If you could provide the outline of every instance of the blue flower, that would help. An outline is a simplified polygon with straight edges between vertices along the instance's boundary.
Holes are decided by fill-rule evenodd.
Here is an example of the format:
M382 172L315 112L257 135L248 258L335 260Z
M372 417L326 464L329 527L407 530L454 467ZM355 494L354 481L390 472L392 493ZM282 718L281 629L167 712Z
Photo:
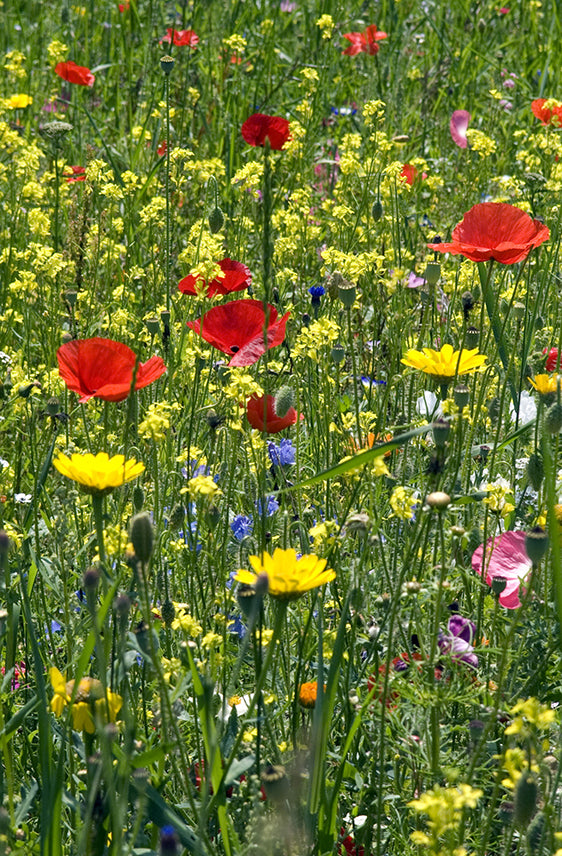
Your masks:
M285 466L294 465L296 460L296 451L290 439L281 439L279 446L272 442L268 442L268 453L273 466Z
M230 615L229 618L229 622L227 626L228 630L230 634L235 635L241 640L246 636L247 629L240 615Z
M266 499L265 513L267 517L271 517L280 507L278 501L272 496L268 496ZM260 515L263 513L263 504L261 499L257 499L255 504L257 510Z
M252 518L245 515L239 514L234 517L230 525L235 538L240 541L247 536L251 535L253 528L253 522Z

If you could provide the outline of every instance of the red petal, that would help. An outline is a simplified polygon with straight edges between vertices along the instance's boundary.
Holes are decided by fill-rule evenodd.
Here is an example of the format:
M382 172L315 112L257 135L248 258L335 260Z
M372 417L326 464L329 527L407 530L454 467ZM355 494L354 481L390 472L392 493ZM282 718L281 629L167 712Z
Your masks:
M274 397L267 394L265 424L265 432L271 434L277 433L297 422L297 411L291 407L283 418L276 415L274 407ZM264 396L252 396L248 401L246 410L246 414L251 427L264 432Z
M72 61L58 63L55 67L55 73L67 81L74 84L91 87L94 83L95 77L89 69L78 65Z
M275 150L281 150L290 137L289 122L283 117L257 113L251 116L243 123L241 131L243 137L246 142L253 146L264 146L266 138L269 138L270 147Z

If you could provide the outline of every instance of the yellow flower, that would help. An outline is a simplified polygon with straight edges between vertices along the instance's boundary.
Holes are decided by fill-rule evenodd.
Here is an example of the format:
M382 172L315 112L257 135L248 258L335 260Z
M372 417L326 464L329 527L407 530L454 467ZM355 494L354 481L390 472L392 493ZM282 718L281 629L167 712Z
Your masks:
M325 569L327 559L322 559L312 554L304 555L298 558L295 550L277 548L272 556L265 551L262 557L250 556L249 560L255 572L242 569L237 572L236 581L255 586L258 574L265 574L268 579L268 590L270 595L284 601L290 601L298 598L306 592L329 582L335 578L335 572L331 569Z
M89 677L85 677L80 680L72 705L72 712L73 728L91 734L95 733L96 720L106 723L108 716L110 722L115 722L122 705L122 697L108 690L106 696L99 680ZM50 704L51 709L57 716L61 716L66 706L70 703L74 693L75 681L71 680L66 682L64 677L56 667L50 667L49 675L54 694Z
M117 455L110 458L107 453L102 452L95 455L88 453L84 455L74 453L70 458L61 453L53 462L56 469L61 473L79 484L87 494L105 494L122 485L134 479L144 471L145 467L143 463L137 462L134 458L126 461L124 455Z
M430 348L424 348L421 352L410 348L401 362L406 365L420 370L434 377L440 383L448 382L456 376L475 372L483 369L487 356L478 353L478 349L454 351L453 346L445 343L439 352Z
M9 97L6 102L6 106L10 109L22 109L28 106L33 102L33 98L26 94L17 94Z
M534 388L538 391L540 395L545 396L556 394L560 380L560 375L537 374L534 378L528 378L529 381Z

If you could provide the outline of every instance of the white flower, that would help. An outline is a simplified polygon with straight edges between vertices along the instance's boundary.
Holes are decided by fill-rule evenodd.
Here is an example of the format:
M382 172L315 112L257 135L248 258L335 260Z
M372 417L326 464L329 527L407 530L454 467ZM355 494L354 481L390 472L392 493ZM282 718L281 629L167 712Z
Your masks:
M519 403L518 423L521 425L527 424L535 419L537 415L537 410L535 401L532 395L527 391L523 391L520 396ZM510 411L511 421L515 422L517 418L517 413L512 402L510 404Z
M30 504L32 501L32 494L18 493L14 495L14 501L19 504Z
M435 393L429 390L425 390L421 396L416 401L416 410L422 417L435 419L444 416L439 401Z

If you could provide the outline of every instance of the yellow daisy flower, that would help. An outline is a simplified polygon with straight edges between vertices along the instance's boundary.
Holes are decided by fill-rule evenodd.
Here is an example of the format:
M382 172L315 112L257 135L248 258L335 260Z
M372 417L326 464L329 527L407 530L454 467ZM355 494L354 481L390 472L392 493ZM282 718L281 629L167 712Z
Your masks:
M401 361L404 365L418 369L432 376L440 383L447 383L458 375L467 374L482 370L487 357L478 353L478 349L455 351L452 345L446 343L439 351L429 348L424 348L420 351L413 349L409 349Z
M85 677L80 680L72 707L72 714L73 728L77 731L84 731L90 734L95 733L95 726L96 720L106 723L108 713L110 722L115 722L122 705L122 697L108 690L105 698L102 684L99 680L89 677ZM63 714L64 709L71 701L74 690L75 680L67 681L56 667L50 667L49 676L54 692L50 705L52 711L59 717Z
M61 453L53 462L56 469L61 473L79 484L85 493L92 494L105 494L122 485L134 479L144 471L145 467L143 463L137 462L134 458L126 461L124 455L117 455L110 458L107 453L102 452L95 455L88 453L84 455L74 453L70 458Z
M538 374L533 378L528 378L529 381L534 388L534 389L538 391L540 395L545 396L556 394L560 377L559 375Z
M297 599L306 592L329 582L335 578L335 572L331 569L326 569L326 560L311 554L304 555L298 558L295 550L277 548L272 556L265 551L262 557L250 556L249 560L254 572L243 569L239 570L236 576L238 582L255 586L259 574L265 574L268 579L268 591L270 595L280 600L287 601Z

